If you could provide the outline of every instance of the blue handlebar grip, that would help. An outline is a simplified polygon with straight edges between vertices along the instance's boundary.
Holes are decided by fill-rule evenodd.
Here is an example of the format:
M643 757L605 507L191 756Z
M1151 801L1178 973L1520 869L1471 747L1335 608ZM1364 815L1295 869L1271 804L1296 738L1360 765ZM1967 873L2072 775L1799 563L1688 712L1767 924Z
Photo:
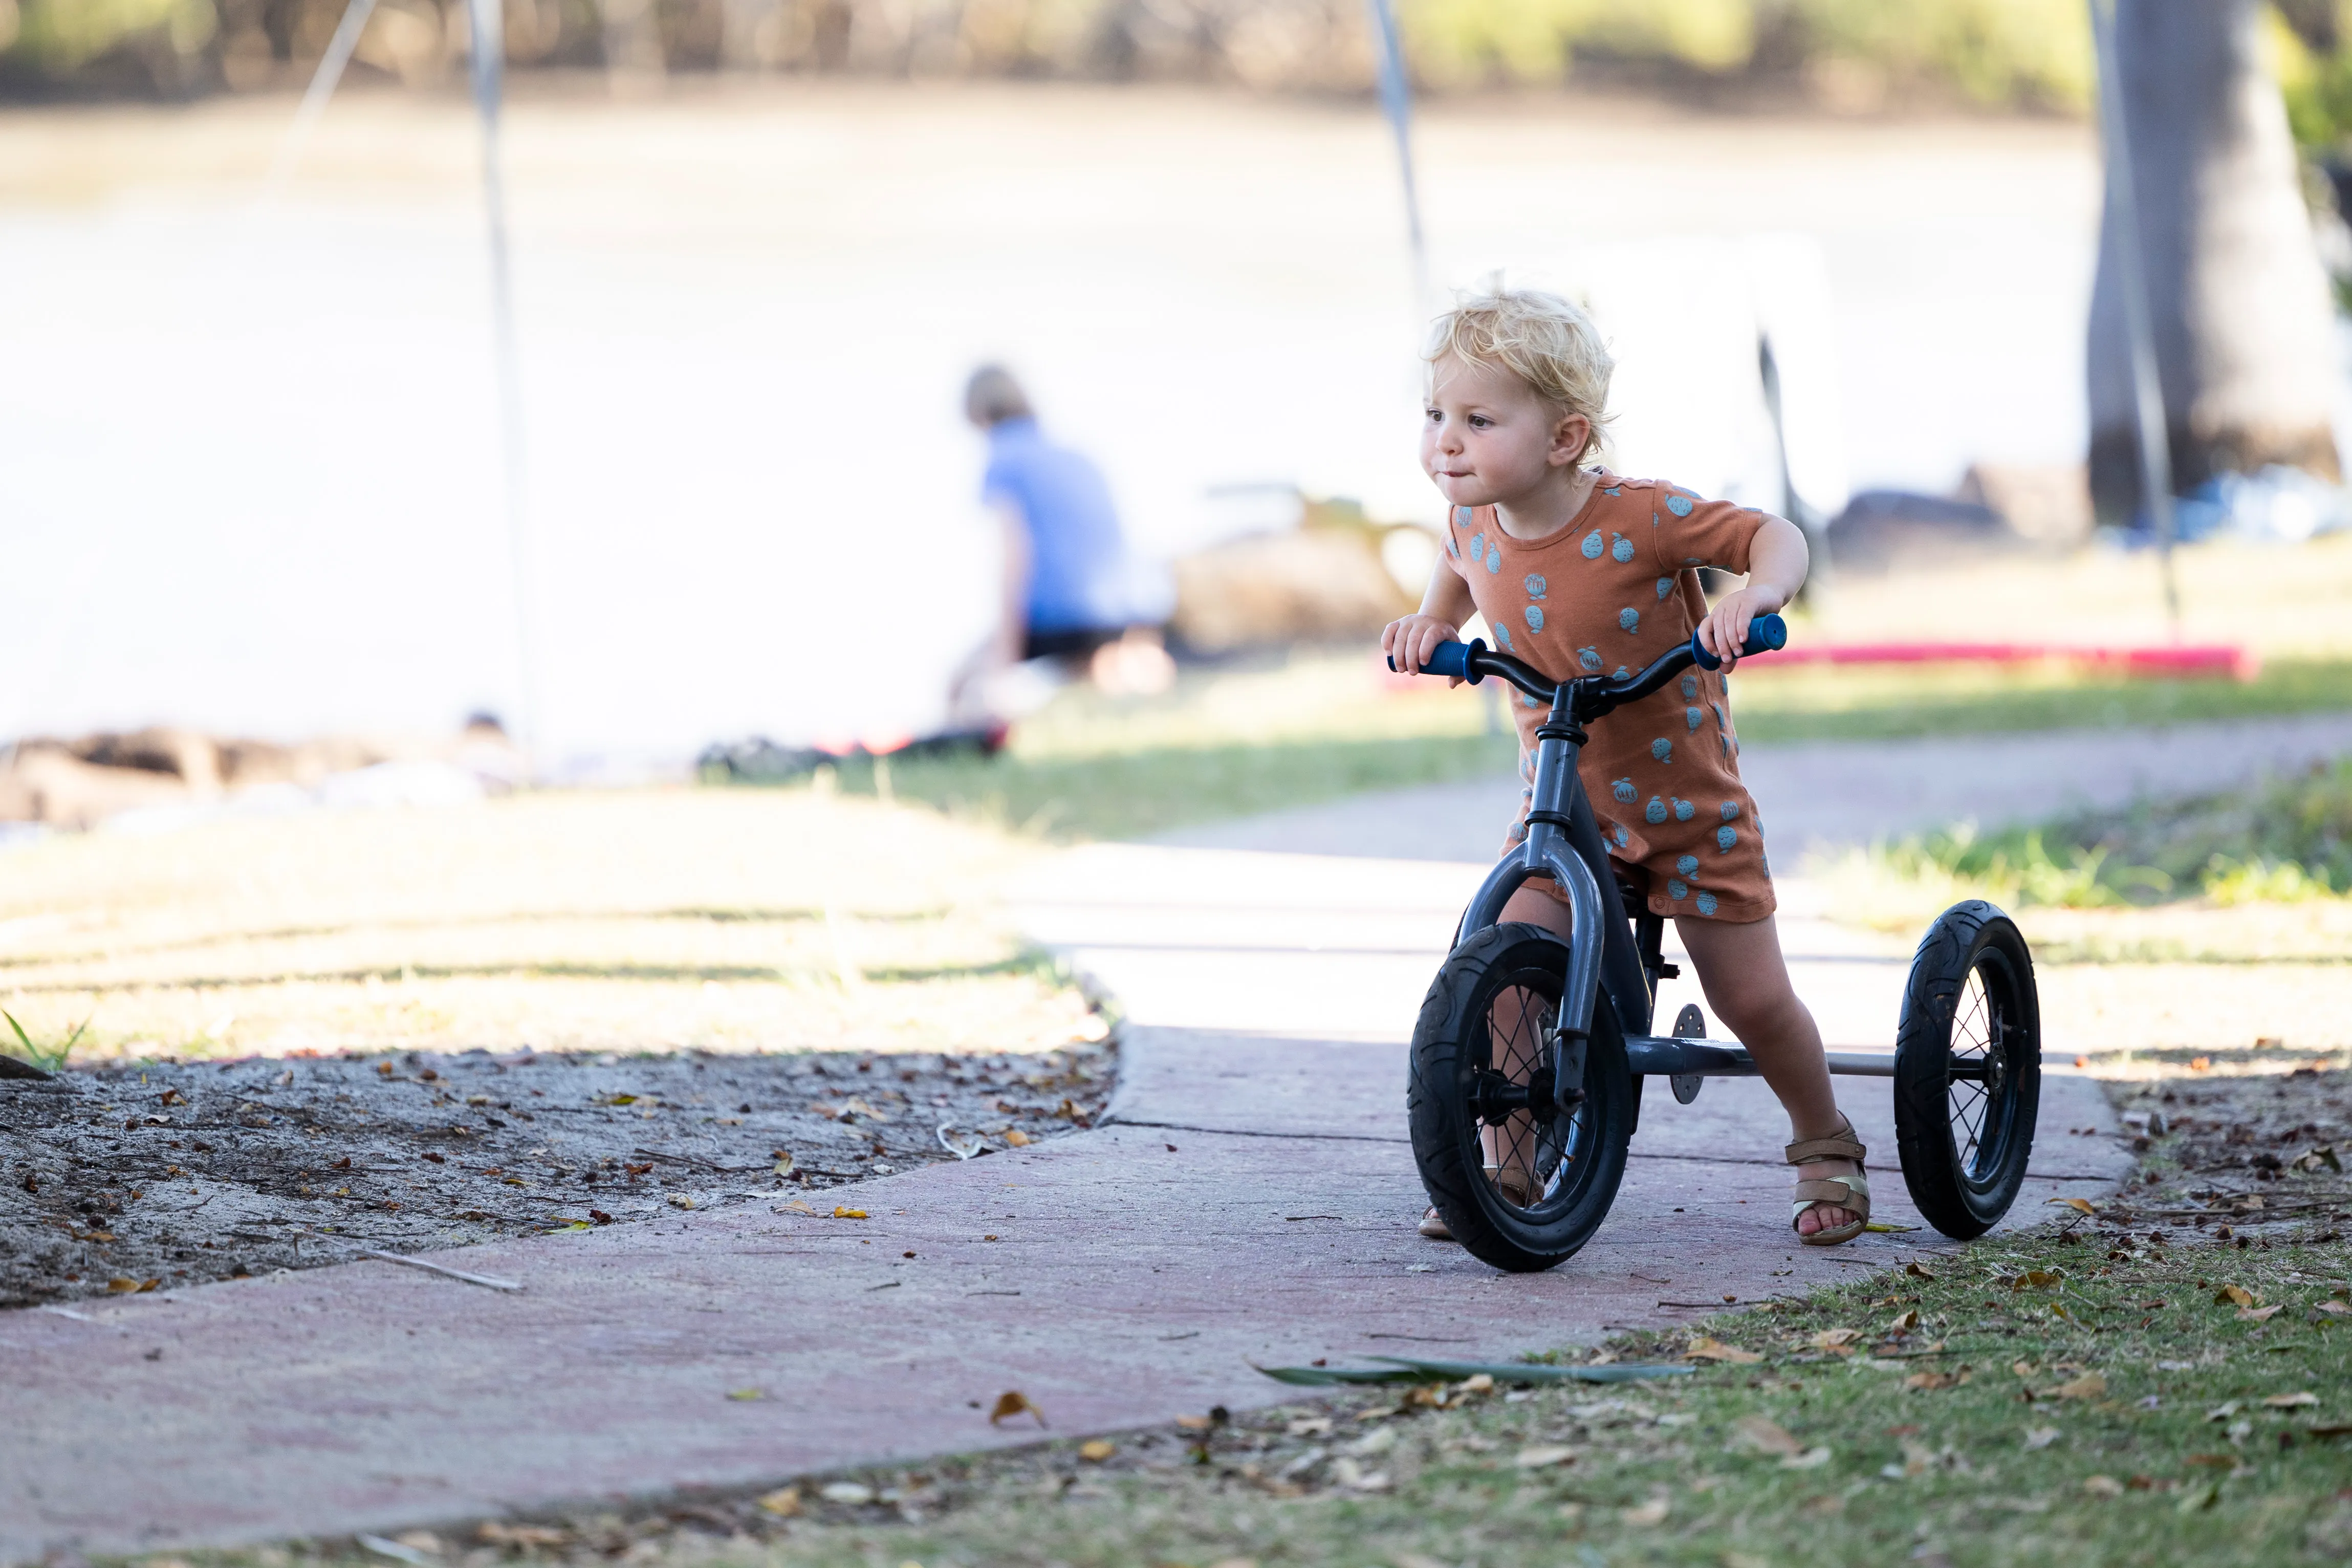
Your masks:
M1484 651L1486 647L1482 639L1474 639L1468 645L1454 640L1441 643L1423 665L1420 673L1461 679L1474 685L1483 680L1483 673L1471 671L1467 662L1472 651ZM1397 668L1392 655L1386 661L1392 671Z
M1788 630L1786 621L1777 613L1752 617L1741 652L1742 657L1779 650L1787 645ZM1695 632L1690 644L1696 661L1703 669L1713 670L1719 668L1722 661L1705 648Z

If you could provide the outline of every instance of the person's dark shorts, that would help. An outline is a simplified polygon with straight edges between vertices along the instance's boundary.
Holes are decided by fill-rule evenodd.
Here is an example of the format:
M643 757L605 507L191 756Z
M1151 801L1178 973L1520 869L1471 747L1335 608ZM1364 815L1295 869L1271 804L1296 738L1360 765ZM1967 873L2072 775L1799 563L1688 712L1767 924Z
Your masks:
M1120 641L1129 628L1125 626L1067 628L1042 631L1032 629L1025 633L1021 657L1024 661L1041 658L1055 658L1076 661L1087 659L1101 647Z

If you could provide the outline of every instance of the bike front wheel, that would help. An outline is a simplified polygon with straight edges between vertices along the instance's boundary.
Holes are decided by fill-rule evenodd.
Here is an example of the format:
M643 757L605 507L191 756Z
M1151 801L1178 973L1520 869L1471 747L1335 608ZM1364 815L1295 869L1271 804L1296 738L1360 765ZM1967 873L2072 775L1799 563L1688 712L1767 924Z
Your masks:
M1954 905L1934 922L1919 945L1908 979L1898 1032L1894 1093L1898 1148L1906 1185L1918 1210L1940 1233L1968 1240L1989 1231L2010 1208L2025 1179L2037 1121L2042 1055L2037 991L2030 952L2019 929L2000 909L1981 900Z
M1538 925L1512 922L1480 931L1454 949L1431 985L1414 1032L1408 1091L1409 1121L1416 1162L1429 1196L1454 1236L1474 1256L1500 1269L1523 1272L1551 1268L1581 1249L1604 1219L1622 1181L1633 1120L1633 1094L1622 1034L1605 994L1598 998L1585 1060L1583 1098L1563 1111L1551 1090L1559 1065L1556 1028L1570 952L1561 939Z

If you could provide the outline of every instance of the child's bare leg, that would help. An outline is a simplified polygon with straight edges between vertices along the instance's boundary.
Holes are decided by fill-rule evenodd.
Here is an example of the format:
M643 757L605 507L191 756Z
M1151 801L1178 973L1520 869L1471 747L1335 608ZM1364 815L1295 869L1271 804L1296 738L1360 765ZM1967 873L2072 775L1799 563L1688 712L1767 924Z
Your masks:
M1769 918L1738 924L1690 917L1677 918L1677 932L1693 961L1708 1004L1724 1026L1749 1050L1763 1077L1789 1114L1795 1141L1832 1136L1843 1127L1816 1024L1792 988L1778 940L1776 923ZM1844 1209L1820 1204L1799 1217L1796 1226L1801 1236L1851 1223L1855 1215ZM1800 1181L1853 1173L1852 1161L1813 1162L1796 1167Z

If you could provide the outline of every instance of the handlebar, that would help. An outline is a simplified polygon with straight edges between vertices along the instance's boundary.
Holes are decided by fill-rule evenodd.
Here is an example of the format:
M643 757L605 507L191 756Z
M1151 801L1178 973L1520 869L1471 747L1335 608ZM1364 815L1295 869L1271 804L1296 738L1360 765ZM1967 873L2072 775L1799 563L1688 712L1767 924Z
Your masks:
M1591 678L1568 683L1583 689L1575 705L1579 719L1596 717L1655 692L1694 663L1709 671L1719 668L1723 661L1703 647L1696 632L1687 643L1666 653L1637 674L1607 680ZM1444 676L1477 684L1488 674L1500 677L1532 697L1547 701L1556 701L1561 685L1516 658L1488 650L1481 639L1466 643L1450 641L1440 644L1422 667L1422 673ZM1740 652L1742 658L1778 650L1787 646L1788 628L1782 616L1773 614L1753 617ZM1391 655L1388 662L1391 671L1396 668Z

